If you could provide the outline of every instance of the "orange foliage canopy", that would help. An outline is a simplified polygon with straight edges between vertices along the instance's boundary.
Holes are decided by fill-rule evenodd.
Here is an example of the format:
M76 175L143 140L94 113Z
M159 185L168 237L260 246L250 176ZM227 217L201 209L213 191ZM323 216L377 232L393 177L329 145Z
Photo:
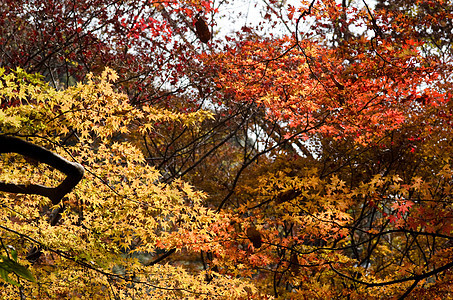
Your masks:
M260 8L263 18L256 26L247 24L237 32L219 37L219 24L236 11L213 1L80 1L5 1L0 6L0 134L3 140L25 139L84 167L86 175L62 200L60 221L47 222L56 206L40 193L22 195L17 188L51 187L62 182L62 176L28 156L1 154L0 276L7 284L0 292L2 298L79 299L109 298L238 299L332 299L447 298L453 293L452 197L453 53L451 33L453 25L451 0L377 1L373 8L367 1L302 0L296 8L283 1L268 1ZM41 251L37 259L26 258L32 248Z

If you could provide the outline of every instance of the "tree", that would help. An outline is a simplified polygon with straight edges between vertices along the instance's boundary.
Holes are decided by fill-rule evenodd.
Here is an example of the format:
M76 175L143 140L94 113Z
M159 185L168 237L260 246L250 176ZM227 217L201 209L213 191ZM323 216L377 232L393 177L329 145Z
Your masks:
M33 222L9 215L8 224L22 225L17 231L38 241L43 249L57 249L54 256L43 250L43 256L59 271L46 273L34 264L31 270L36 279L63 276L61 255L97 264L96 272L119 278L111 293L122 284L127 295L139 287L133 270L148 293L157 295L160 290L146 285L158 280L154 272L165 268L165 277L185 286L165 285L164 296L221 297L222 292L215 293L216 285L239 292L227 297L334 298L362 299L386 297L447 297L451 292L451 186L451 39L448 33L452 10L450 1L402 1L400 10L395 1L378 2L375 8L365 1L301 1L297 8L280 1L266 1L262 8L262 22L254 26L246 24L238 31L223 37L217 35L224 2L190 2L84 1L80 4L27 1L22 13L14 0L2 5L2 62L17 83L2 100L2 135L24 138L72 161L84 162L85 177L66 198L69 204L56 227L46 222L38 223L43 233L83 229L88 240L75 239L76 246L57 238L46 244L26 228ZM88 282L88 275L72 264L64 271L85 280L63 297L72 298L92 286L106 292L107 281ZM37 196L16 210L28 216L34 207L36 219L49 215L49 201ZM29 182L24 172L33 165L27 158L21 170L4 177L18 185ZM132 262L133 253L161 253L140 265ZM44 184L61 182L61 177L45 172L35 174ZM32 75L25 75L17 66L31 72L38 72L58 90L50 89ZM201 40L195 24L202 19L210 38ZM4 194L9 203L23 203L24 195ZM21 267L26 263L20 256L32 247L25 244L17 257ZM6 154L5 169L17 168ZM90 219L94 233L79 225ZM108 252L122 248L122 255ZM184 263L186 272L174 266ZM12 255L5 245L3 253ZM182 179L195 187L189 189Z
M93 298L142 296L155 297L163 293L168 296L201 298L224 293L244 294L245 283L220 276L216 277L216 285L206 285L204 272L193 273L177 265L157 264L167 254L142 257L136 255L140 253L178 252L187 259L204 244L194 242L215 240L215 233L207 231L211 223L222 221L221 217L200 205L204 195L180 180L167 184L159 183L160 172L147 165L139 149L134 144L135 136L151 129L156 122L177 122L183 126L192 127L211 115L206 111L185 115L149 108L136 109L128 104L126 95L114 92L112 82L118 78L112 70L107 69L98 77L90 77L86 83L58 91L19 69L13 73L2 73L3 86L0 91L2 99L14 100L19 99L22 105L5 108L1 114L1 151L7 153L2 158L2 218L1 233L3 266L12 260L4 258L14 249L14 258L20 262L10 271L26 279L36 278L36 282L17 279L19 287L9 286L2 290L2 297L10 298L19 293L21 297L46 298ZM46 222L51 210L57 210L62 216L60 220ZM43 163L69 175L60 185L61 176ZM71 163L63 157L84 164ZM25 265L29 267L30 273L24 273ZM87 171L83 177L83 168Z
M239 103L253 103L264 110L267 120L277 123L281 140L266 141L272 133L264 134L265 153L271 154L262 164L245 171L230 204L237 217L231 225L230 261L222 263L222 267L234 273L238 265L263 279L259 289L282 297L341 298L405 297L410 294L423 296L437 290L449 293L450 248L451 234L449 223L451 205L448 194L451 179L449 160L450 147L443 132L450 129L448 118L451 95L451 51L435 52L426 41L426 35L416 33L413 28L428 32L433 23L405 17L405 12L372 11L366 5L359 9L336 4L332 1L311 1L296 15L294 35L280 38L266 37L249 30L222 52L202 56L207 65L206 70L217 70L211 78L216 82L220 95L227 95ZM294 139L302 139L318 146L315 155L301 157L303 146L297 151L284 149L282 140L297 149ZM301 34L302 22L310 17L313 25ZM369 30L355 33L348 28L364 26ZM263 243L255 243L257 231ZM254 236L249 235L246 228L253 228ZM451 10L437 10L442 14Z

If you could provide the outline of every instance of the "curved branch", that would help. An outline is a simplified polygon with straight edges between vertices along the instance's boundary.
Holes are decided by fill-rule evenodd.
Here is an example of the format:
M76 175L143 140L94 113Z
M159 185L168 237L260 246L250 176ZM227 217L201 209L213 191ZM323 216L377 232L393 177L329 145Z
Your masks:
M39 195L47 197L51 200L53 205L59 204L62 198L74 188L80 181L83 178L84 170L83 166L75 162L71 162L47 149L16 137L0 135L0 153L15 153L35 159L39 162L44 163L67 175L66 179L61 182L57 187L52 188L37 184L17 184L0 182L0 191L12 193L33 194Z
M438 274L449 269L453 267L453 261L431 271L399 279L382 282L368 282L359 280L342 273L335 269L331 263L328 264L331 269L337 274L342 277L352 281L359 284L362 284L368 287L375 287L391 285L405 282L410 281L414 281L418 283L420 281L431 276ZM415 286L410 288L413 289Z

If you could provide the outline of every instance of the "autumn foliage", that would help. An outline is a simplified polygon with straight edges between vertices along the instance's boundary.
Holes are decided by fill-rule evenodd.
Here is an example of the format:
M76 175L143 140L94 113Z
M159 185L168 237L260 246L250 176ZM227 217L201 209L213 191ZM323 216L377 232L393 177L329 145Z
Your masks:
M2 1L0 17L0 192L0 298L11 299L369 299L451 299L453 268L452 144L453 4L446 0L388 1L300 1L296 4L273 0L256 7L261 21L234 29L225 24L238 17L225 1L81 1Z

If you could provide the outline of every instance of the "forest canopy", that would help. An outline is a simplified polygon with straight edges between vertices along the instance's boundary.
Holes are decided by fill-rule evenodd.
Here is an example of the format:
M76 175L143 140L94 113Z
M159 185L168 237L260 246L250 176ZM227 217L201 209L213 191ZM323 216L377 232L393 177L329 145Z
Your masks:
M246 12L238 1L207 1L7 0L0 5L0 299L310 299L451 299L453 274L452 132L453 2L444 0L378 1L249 1Z

